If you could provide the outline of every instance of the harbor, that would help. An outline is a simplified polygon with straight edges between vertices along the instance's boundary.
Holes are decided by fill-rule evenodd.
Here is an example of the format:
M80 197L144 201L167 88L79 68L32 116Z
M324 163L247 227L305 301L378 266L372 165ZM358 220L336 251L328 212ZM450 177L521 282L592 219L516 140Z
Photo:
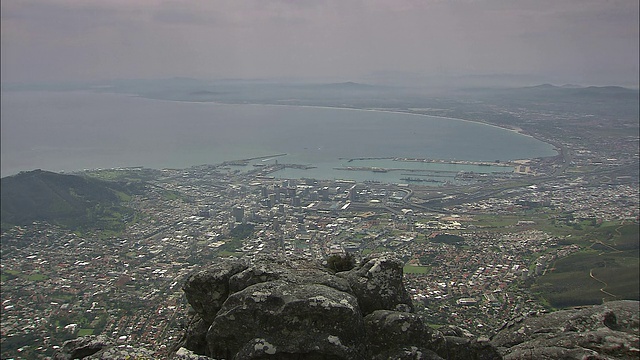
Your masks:
M491 166L510 167L514 167L520 164L515 162L505 161L501 161L497 160L492 162L490 161L479 161L447 159L414 158L388 157L361 157L359 158L351 158L346 161L349 162L360 161L383 160L390 160L398 162L427 163L449 164L462 165Z

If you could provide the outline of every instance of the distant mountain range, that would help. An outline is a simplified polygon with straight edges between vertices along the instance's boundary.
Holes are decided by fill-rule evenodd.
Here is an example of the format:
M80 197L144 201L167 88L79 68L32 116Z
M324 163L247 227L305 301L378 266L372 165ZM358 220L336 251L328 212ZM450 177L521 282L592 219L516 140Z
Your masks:
M493 97L498 96L503 99L507 99L527 101L561 102L584 103L589 103L595 100L600 101L611 101L638 102L639 92L637 89L633 89L616 86L590 86L586 87L569 84L560 86L556 86L551 84L543 84L534 86L511 88L472 88L464 90L461 92L483 97Z
M92 228L121 228L124 220L132 215L132 210L120 205L122 201L128 199L131 193L131 189L125 185L82 176L62 174L39 170L20 173L16 175L0 179L0 190L1 194L0 215L3 228L8 226L28 224L35 221L45 221L73 229Z
M370 89L379 88L382 86L376 86L367 84L352 82L342 82L340 83L335 83L321 84L315 85L315 87L322 88L350 89L356 90L363 89Z
M560 91L564 91L568 93L601 95L606 94L637 94L639 90L635 90L623 87L617 86L592 86L584 87L577 85L570 84L566 84L561 86L557 86L549 84L543 84L541 85L519 88L524 90L528 89L533 90L543 90Z

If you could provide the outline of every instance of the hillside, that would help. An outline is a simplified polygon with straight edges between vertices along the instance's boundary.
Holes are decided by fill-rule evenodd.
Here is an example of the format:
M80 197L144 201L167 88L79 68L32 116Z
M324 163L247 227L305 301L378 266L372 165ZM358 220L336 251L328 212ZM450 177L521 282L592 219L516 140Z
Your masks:
M40 170L35 170L0 179L1 197L1 219L3 228L13 225L21 225L31 223L35 221L45 221L65 227L74 229L93 228L119 228L125 218L131 215L131 210L121 206L121 201L129 199L130 189L124 185L76 175L61 174Z
M216 262L191 274L183 285L183 292L192 309L185 315L187 325L182 336L174 346L174 359L244 359L416 359L487 360L510 359L637 359L638 337L638 301L615 301L596 306L548 313L524 314L506 323L493 338L477 337L452 324L434 329L422 315L414 313L410 298L403 285L402 261L391 255L363 259L360 264L349 270L336 273L303 259L284 258L228 259ZM142 347L116 345L105 335L82 337L68 341L54 354L53 359L97 359L152 358L152 352Z

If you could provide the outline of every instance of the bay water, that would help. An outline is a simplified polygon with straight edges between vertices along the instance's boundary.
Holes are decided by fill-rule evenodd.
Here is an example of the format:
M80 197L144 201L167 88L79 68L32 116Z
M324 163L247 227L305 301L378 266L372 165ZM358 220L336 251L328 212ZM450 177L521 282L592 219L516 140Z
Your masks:
M269 105L203 103L156 100L120 94L84 92L2 92L1 117L1 177L39 168L52 171L74 171L86 169L141 166L151 168L186 168L191 166L280 154L287 154L267 161L273 162L303 164L316 167L310 170L286 169L273 175L278 177L396 181L400 173L367 173L339 170L335 168L350 166L388 166L390 160L348 160L358 158L424 158L450 160L487 161L525 159L557 155L554 147L531 137L496 127L462 120L389 112L349 109ZM446 167L447 171L489 171L485 167L451 164L424 164L419 166ZM507 171L491 166L491 171ZM392 167L408 167L403 163Z

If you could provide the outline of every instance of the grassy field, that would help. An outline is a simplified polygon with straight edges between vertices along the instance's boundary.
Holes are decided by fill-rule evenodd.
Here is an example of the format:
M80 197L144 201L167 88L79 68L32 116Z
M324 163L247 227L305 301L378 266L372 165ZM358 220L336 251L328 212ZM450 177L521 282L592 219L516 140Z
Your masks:
M2 281L6 281L14 278L19 277L29 281L42 281L50 278L46 275L38 273L26 274L20 271L7 269L2 271Z
M77 336L79 337L84 336L86 336L93 335L94 329L79 329Z
M431 268L431 267L427 266L409 265L405 265L403 268L403 273L406 274L428 274Z
M228 256L238 257L242 256L242 253L237 252L233 252L225 250L221 250L223 251L219 251L217 255L220 257L230 257Z
M31 281L40 281L48 279L47 275L39 274L35 273L37 274L32 274L27 276L27 279Z
M553 265L553 269L537 279L531 289L555 308L560 308L573 306L599 304L605 301L628 299L640 300L640 277L639 232L637 224L628 225L608 225L593 229L583 234L581 241L592 244L579 252L558 260Z

